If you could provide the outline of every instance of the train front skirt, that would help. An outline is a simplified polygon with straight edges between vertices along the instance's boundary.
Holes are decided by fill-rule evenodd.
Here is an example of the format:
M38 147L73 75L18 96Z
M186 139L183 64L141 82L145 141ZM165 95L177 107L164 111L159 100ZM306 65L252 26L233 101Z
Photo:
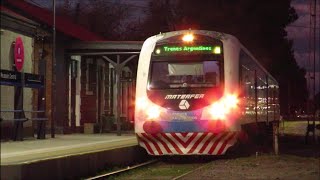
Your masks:
M136 133L138 139L139 145L147 150L148 154L153 155L221 155L225 154L229 147L234 145L239 135L239 132L226 131L228 132L213 133L211 132L190 132L178 133L174 132L170 133L158 133L154 134L142 133Z

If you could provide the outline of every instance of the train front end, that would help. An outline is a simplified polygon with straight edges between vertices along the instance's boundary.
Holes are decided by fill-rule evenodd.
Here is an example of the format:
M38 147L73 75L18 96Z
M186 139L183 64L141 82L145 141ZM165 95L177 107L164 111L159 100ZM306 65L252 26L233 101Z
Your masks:
M135 118L135 131L138 139L139 145L146 149L149 154L154 155L222 155L234 144L237 138L239 130L236 121L239 114L239 103L237 93L228 86L229 82L225 82L236 78L225 74L225 56L228 51L224 42L224 35L215 32L203 31L177 31L153 36L146 40L142 48L139 60L137 78Z

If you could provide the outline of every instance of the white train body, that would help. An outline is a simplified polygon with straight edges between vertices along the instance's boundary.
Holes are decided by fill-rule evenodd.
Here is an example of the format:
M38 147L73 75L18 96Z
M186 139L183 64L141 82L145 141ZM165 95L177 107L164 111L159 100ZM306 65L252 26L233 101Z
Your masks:
M276 82L272 77L240 43L234 36L211 31L195 30L186 30L160 34L149 38L145 41L142 47L138 64L136 91L135 126L135 130L140 146L144 147L150 155L223 155L229 147L233 146L244 131L243 127L247 124L269 123L278 119L279 115L279 108L277 94L278 87Z

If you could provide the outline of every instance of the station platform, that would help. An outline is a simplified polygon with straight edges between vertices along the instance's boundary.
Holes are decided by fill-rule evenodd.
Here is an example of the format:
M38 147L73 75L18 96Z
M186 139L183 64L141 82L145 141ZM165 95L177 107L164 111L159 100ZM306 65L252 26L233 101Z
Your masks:
M76 179L91 175L96 172L97 169L102 169L110 166L137 160L146 155L142 148L138 147L137 139L133 133L129 133L118 136L114 133L109 133L107 134L81 134L61 135L57 134L54 139L49 136L45 139L27 138L23 141L17 141L1 142L1 179Z

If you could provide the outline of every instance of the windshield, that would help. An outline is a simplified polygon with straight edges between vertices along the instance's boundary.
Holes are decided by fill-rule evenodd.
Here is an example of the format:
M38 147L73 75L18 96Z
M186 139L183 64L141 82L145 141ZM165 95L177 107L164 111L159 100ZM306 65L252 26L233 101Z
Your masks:
M183 88L194 87L196 88L207 87L217 87L220 83L220 65L219 61L209 60L208 61L190 62L152 62L150 83L149 87L153 89Z

